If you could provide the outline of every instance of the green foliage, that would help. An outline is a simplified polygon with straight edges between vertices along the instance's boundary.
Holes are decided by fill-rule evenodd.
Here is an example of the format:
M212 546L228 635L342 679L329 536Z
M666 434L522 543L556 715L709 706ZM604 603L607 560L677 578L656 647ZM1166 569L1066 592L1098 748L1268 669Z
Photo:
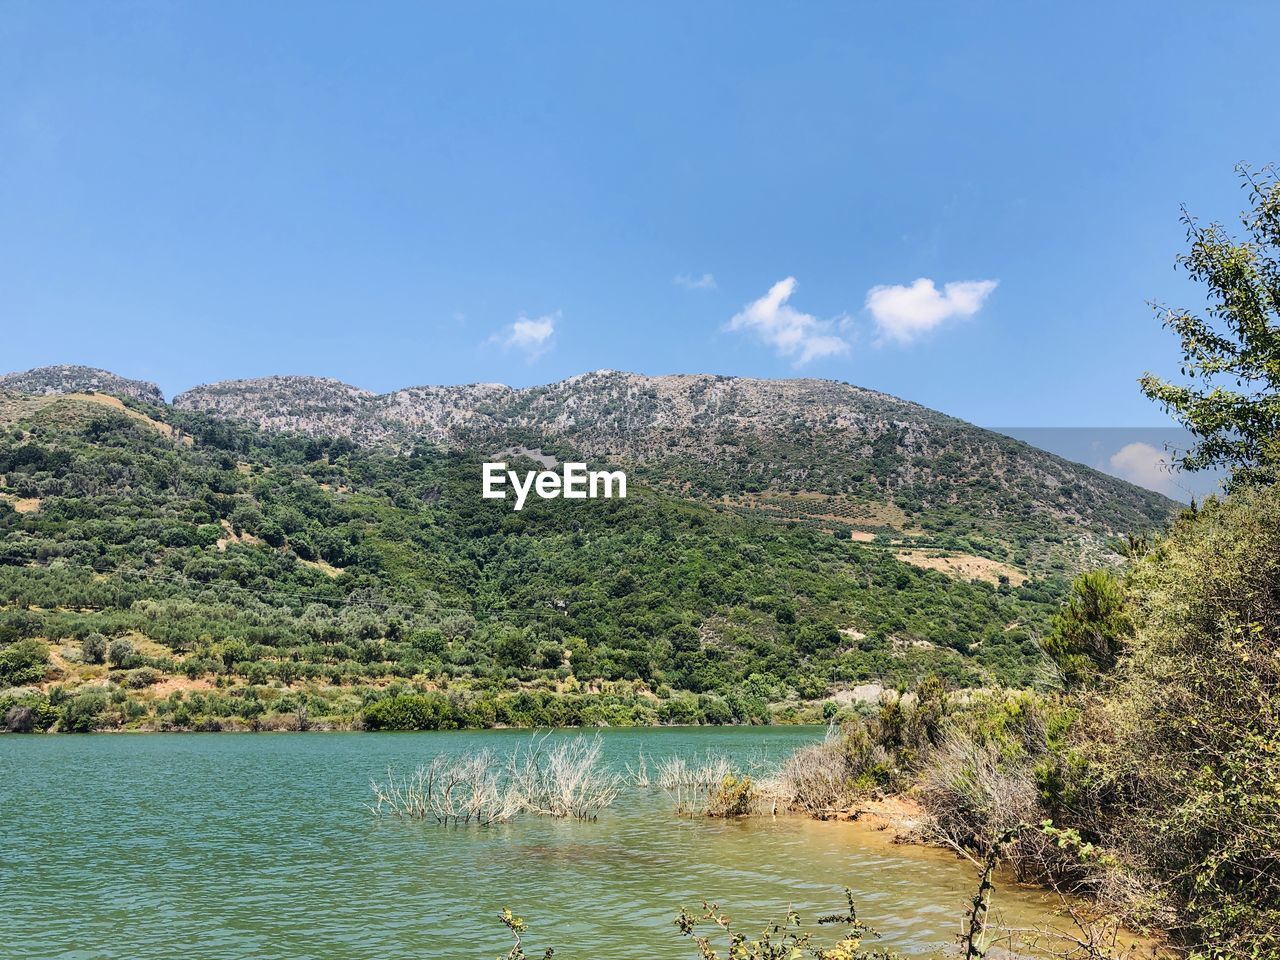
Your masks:
M669 496L637 485L627 500L529 504L521 513L479 497L479 463L467 455L417 449L400 455L355 449L349 442L271 434L167 408L144 407L149 417L171 421L192 443L176 443L147 425L93 404L63 399L0 436L2 492L40 498L39 511L0 514L0 643L31 637L80 643L87 665L105 658L119 684L141 683L143 667L211 685L176 702L129 695L129 706L103 713L104 722L152 728L242 728L295 722L297 711L276 706L283 697L305 697L312 724L349 727L387 695L445 695L450 707L385 721L466 725L566 723L766 723L776 718L816 720L833 686L877 680L911 685L932 671L954 686L1026 682L1038 673L1041 656L1034 639L1064 584L1044 579L1007 591L908 566L885 549Z
M135 657L134 645L127 638L120 638L110 642L107 648L106 658L111 667L122 668L131 665Z
M708 799L705 812L707 816L723 818L746 816L753 812L755 789L752 779L748 776L738 777L730 774L725 776L720 784L712 793Z
M44 644L32 639L22 639L0 650L0 686L20 686L37 683L43 680L47 671L49 659L48 651Z
M65 701L61 708L58 728L64 732L75 733L87 733L98 729L101 716L109 705L107 695L103 690L93 689L76 694Z
M910 695L885 694L873 715L849 717L827 741L801 749L788 760L779 773L780 791L794 807L822 817L847 808L871 791L906 789L942 741L954 708L939 677L926 677Z
M1252 209L1242 215L1249 239L1237 243L1217 222L1204 226L1184 213L1191 249L1178 260L1191 278L1207 287L1207 319L1185 310L1162 309L1165 325L1175 331L1182 341L1182 373L1191 383L1172 383L1148 373L1140 381L1144 393L1170 411L1199 439L1197 447L1180 458L1181 466L1193 470L1222 465L1236 471L1236 480L1275 476L1274 465L1280 457L1280 315L1280 182L1273 167L1256 176L1244 167L1238 169L1248 191Z
M1113 732L1097 745L1124 791L1117 836L1148 859L1184 905L1195 929L1192 941L1209 954L1225 956L1280 956L1280 488L1239 488L1223 501L1210 500L1198 514L1186 518L1135 568L1129 593L1137 626L1132 657L1108 715Z
M87 635L82 642L82 655L85 662L91 664L102 664L106 661L109 640L102 634L96 631Z
M1133 629L1125 608L1122 585L1110 572L1100 570L1083 573L1072 583L1066 604L1054 617L1042 646L1058 666L1066 683L1071 686L1083 684L1111 671L1115 666Z
M1074 638L1058 650L1086 657L1091 678L1110 662L1106 684L1078 686L1064 694L1000 694L977 698L950 716L943 742L920 769L921 796L938 830L952 843L981 852L1008 830L1049 819L1053 830L1020 834L1007 853L1020 877L1051 879L1062 887L1111 892L1103 906L1131 925L1164 925L1199 958L1280 957L1280 589L1280 488L1239 486L1225 500L1210 499L1199 512L1185 514L1168 535L1152 544L1122 583L1102 578L1076 592L1055 635ZM1101 630L1103 642L1088 634L1122 617L1124 630Z
M726 960L802 960L805 956L821 960L891 960L895 955L883 951L863 949L865 939L878 936L857 917L851 892L846 889L847 911L818 918L818 925L838 925L847 928L839 940L826 947L816 944L814 930L805 930L798 912L789 909L784 919L769 922L756 937L735 930L729 917L716 904L704 902L702 914L696 915L682 909L675 922L682 936L690 937L696 946L700 960L719 960L722 956L716 942L723 939ZM709 925L712 929L708 934L699 933L699 928Z
M523 938L528 931L528 925L524 919L514 915L510 909L504 907L499 917L500 921L512 935L514 943L510 951L498 960L527 960L528 956L524 949ZM544 960L550 960L554 953L554 948L546 948L542 956Z
M58 712L50 703L48 697L35 691L19 691L0 695L0 728L9 732L22 733L44 732L57 722Z
M363 716L365 728L371 730L385 730L400 731L449 729L457 726L448 698L438 693L393 696L376 702L365 709Z

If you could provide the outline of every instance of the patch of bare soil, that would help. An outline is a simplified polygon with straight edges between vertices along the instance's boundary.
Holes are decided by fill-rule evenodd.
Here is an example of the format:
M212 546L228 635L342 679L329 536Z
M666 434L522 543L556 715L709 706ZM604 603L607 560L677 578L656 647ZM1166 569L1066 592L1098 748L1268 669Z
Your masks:
M836 815L834 819L855 822L876 832L885 833L896 843L913 842L919 839L921 829L928 816L919 802L909 795L898 794L887 796L870 798Z
M856 703L864 703L871 704L878 703L885 689L881 683L869 683L858 685L845 689L835 691L831 698L839 705L846 706Z
M341 576L344 571L323 560L304 560L299 558L298 562L303 565L319 570L328 576L334 578Z
M898 559L921 568L939 571L956 579L969 580L982 580L994 584L999 582L1004 575L1012 586L1019 586L1028 579L1026 575L1011 565L980 556L964 554L950 554L926 550L901 550L896 553Z
M164 645L140 633L130 632L127 637L134 647L135 651L145 656L156 657L172 657L180 661L184 657Z
M208 691L213 689L213 685L209 680L201 678L192 679L181 675L170 675L147 688L157 699L164 699L176 692Z
M104 394L71 393L65 395L65 399L79 400L99 404L110 408L131 418L184 445L193 445L193 439L181 433L169 424L156 420L128 407L117 397Z
M33 513L39 510L42 502L40 498L20 498L15 495L0 493L0 498L8 502L17 513Z
M224 518L220 523L226 535L216 541L217 550L224 552L229 544L263 545L264 541L248 532L237 534L229 522Z

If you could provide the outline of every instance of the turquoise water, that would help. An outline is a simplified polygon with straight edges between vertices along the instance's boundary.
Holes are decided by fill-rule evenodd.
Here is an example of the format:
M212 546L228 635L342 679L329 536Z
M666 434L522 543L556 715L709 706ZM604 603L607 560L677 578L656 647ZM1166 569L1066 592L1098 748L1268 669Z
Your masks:
M920 956L951 945L974 881L971 867L939 852L893 847L856 826L791 818L714 822L678 819L659 791L626 792L595 824L527 818L491 828L457 828L376 818L368 811L369 783L392 765L405 772L437 753L527 742L528 732L487 731L416 734L0 736L0 958L291 958L450 958L486 960L505 953L511 943L494 917L506 905L530 921L532 947L555 946L557 960L686 959L694 955L671 923L680 907L717 899L734 917L757 922L782 913L791 902L808 918L843 906L842 888L853 888L861 915L884 934L882 945ZM778 755L822 735L815 728L604 730L605 754L611 762L715 750L743 756ZM1032 894L1001 891L1007 910L1034 915Z

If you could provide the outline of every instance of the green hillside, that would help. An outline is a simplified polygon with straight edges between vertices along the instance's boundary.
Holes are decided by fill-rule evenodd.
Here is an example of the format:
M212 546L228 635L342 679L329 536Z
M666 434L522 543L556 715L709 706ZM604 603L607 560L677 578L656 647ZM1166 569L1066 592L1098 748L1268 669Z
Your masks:
M496 384L415 387L379 395L324 377L279 376L199 386L174 398L175 407L321 438L347 437L363 448L400 452L426 442L443 449L490 453L515 448L539 450L564 459L587 459L619 464L655 487L682 497L724 502L736 508L895 538L907 545L950 550L1003 563L1034 574L1072 572L1115 560L1107 540L1134 530L1160 529L1178 508L1166 497L903 399L837 381L808 379L770 380L691 374L653 377L604 369L543 386L516 389Z
M633 483L626 501L533 501L521 512L479 497L479 455L427 446L397 451L255 428L189 411L89 395L35 397L0 395L0 710L26 704L38 723L63 729L350 725L369 717L383 724L742 722L819 717L850 698L841 692L866 681L907 682L934 671L955 685L1026 684L1042 674L1036 638L1063 586L1058 579L976 581L902 562L886 543L857 541L843 524L805 523Z

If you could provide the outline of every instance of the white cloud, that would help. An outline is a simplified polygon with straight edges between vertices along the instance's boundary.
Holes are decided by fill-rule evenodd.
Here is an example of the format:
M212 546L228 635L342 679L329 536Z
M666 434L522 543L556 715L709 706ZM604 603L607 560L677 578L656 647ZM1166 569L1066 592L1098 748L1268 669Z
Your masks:
M932 279L919 278L909 286L899 285L875 286L868 291L865 305L872 315L881 336L906 345L951 318L972 316L977 313L999 282L994 280L947 282L940 293Z
M712 290L717 288L716 280L711 273L703 273L699 278L687 273L682 273L673 278L673 284L692 290Z
M1150 444L1141 442L1134 442L1126 445L1110 457L1109 462L1112 471L1125 480L1152 490L1172 496L1178 493L1167 455Z
M529 361L535 360L549 349L555 332L555 326L560 317L559 312L530 319L522 314L517 320L489 338L490 342L497 343L508 349L517 349L527 354Z
M837 324L796 310L787 303L797 285L794 277L788 277L773 285L765 296L747 305L727 323L726 330L753 333L760 341L773 348L780 357L794 357L793 365L798 367L814 359L847 353L849 342L834 333Z

